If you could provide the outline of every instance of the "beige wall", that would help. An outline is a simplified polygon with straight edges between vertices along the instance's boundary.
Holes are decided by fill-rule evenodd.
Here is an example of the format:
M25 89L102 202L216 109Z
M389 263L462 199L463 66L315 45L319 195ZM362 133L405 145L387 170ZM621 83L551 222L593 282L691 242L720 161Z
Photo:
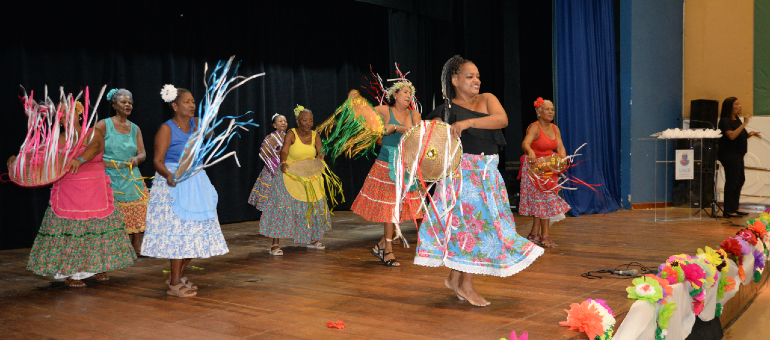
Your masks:
M683 86L683 107L684 117L688 119L690 112L690 101L696 99L720 100L720 110L722 100L731 96L737 97L742 104L744 113L753 113L753 64L754 0L685 0L684 17Z

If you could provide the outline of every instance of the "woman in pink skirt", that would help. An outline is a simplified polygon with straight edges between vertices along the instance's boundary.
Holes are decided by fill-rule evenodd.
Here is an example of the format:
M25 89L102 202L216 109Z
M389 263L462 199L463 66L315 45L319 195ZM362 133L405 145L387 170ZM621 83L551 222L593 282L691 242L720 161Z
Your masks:
M522 158L521 198L519 214L523 216L533 216L533 225L527 239L545 248L554 248L558 247L550 238L549 229L550 223L564 218L564 214L571 208L558 194L558 190L544 191L537 188L530 177L526 175L530 165L538 158L549 156L556 152L561 158L566 157L566 153L558 127L552 123L555 115L554 105L551 101L539 98L535 103L538 120L529 126L526 135L522 144L522 148L525 154Z

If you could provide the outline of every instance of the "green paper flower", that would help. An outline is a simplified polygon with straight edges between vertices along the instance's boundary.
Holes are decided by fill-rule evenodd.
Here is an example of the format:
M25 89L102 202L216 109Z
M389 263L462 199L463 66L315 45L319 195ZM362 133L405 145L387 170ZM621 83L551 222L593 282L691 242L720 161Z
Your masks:
M660 329L667 329L669 325L669 321L677 307L674 302L668 302L663 306L658 315L658 324Z
M634 285L626 288L629 299L644 300L654 303L663 298L663 288L657 280L649 277L641 277L633 280L632 282Z
M723 308L721 303L718 303L716 304L715 317L717 317L721 316Z
M756 283L760 282L762 275L758 270L756 271L754 271L753 280Z

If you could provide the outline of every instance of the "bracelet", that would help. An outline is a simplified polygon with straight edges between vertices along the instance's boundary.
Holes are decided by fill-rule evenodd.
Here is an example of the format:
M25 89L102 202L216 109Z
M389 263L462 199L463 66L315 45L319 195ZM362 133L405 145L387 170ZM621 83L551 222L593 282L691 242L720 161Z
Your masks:
M81 164L85 164L87 162L81 157L76 157L75 159L79 160L81 163Z

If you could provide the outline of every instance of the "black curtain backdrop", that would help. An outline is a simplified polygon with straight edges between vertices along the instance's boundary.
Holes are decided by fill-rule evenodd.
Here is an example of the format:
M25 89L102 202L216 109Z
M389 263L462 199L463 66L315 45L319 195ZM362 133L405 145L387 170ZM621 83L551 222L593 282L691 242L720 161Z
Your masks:
M393 78L395 61L414 83L426 113L441 102L439 75L444 62L456 53L476 62L482 75L482 91L494 93L502 102L509 116L509 127L505 130L509 145L501 156L520 156L521 128L519 61L518 3L495 1L480 3L467 0L443 1L307 1L288 0L277 2L225 2L167 1L141 5L103 2L82 7L72 3L17 3L5 9L0 64L0 102L4 130L0 139L0 156L6 158L17 153L26 131L26 119L19 100L21 85L39 95L46 84L57 100L59 86L75 94L88 85L94 98L102 85L125 88L133 93L135 106L130 119L141 128L148 154L140 169L144 176L154 175L152 164L154 135L161 124L172 116L159 94L161 86L168 83L190 89L198 102L202 98L205 61L210 67L234 54L242 63L239 73L244 76L266 71L266 76L254 80L229 94L219 112L238 115L249 111L259 127L243 133L241 139L233 139L228 149L237 151L241 165L239 169L231 158L206 170L219 193L218 215L221 223L259 219L259 212L245 201L263 165L257 155L264 136L273 130L268 119L276 112L289 116L290 127L296 126L291 111L297 103L313 110L316 125L328 117L344 100L349 89L361 89L370 66L384 78ZM36 234L49 200L49 187L25 190L11 183L0 183L0 249L30 247ZM346 200L336 210L347 210L358 193L374 159L339 160L331 167L342 180ZM98 112L100 120L112 115L111 107L103 100ZM536 28L550 31L550 26Z

